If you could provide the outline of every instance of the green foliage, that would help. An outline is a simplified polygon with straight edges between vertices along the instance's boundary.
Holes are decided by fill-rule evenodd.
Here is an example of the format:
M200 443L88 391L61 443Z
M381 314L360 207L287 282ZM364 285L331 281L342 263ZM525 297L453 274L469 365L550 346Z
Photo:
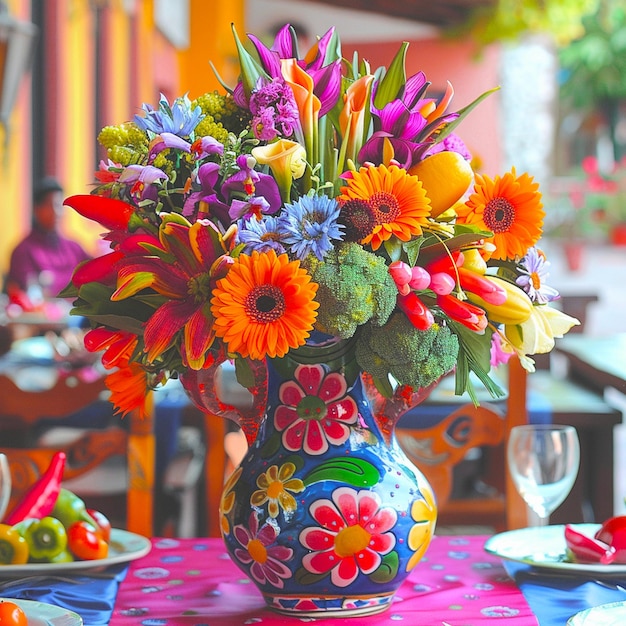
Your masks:
M249 113L237 107L231 94L222 95L216 91L202 95L192 102L191 108L200 107L204 116L195 129L196 137L211 136L222 143L226 142L229 132L237 135L245 129L250 118Z
M479 8L474 12L471 20L460 28L463 32L456 29L450 33L455 36L470 33L475 40L484 45L505 41L514 41L526 33L541 33L552 37L557 44L563 45L582 34L582 17L596 10L599 0L497 0L493 6Z
M583 18L584 32L582 36L560 51L560 61L565 73L565 79L562 88L562 94L570 100L575 107L581 108L592 107L604 101L626 98L626 7L623 0L602 0L598 12Z
M316 325L317 329L330 335L348 339L355 334L357 327L368 322L378 326L385 324L396 304L397 289L390 275L384 258L366 250L358 244L349 242L337 245L321 262L311 255L302 265L311 273L313 281L319 285L316 300L320 303Z
M401 384L409 385L415 389L426 387L454 368L459 350L459 340L449 327L434 323L427 331L421 331L414 327L403 313L395 312L383 329L367 324L363 328L356 349L356 359L360 366L375 379L386 380L389 373Z

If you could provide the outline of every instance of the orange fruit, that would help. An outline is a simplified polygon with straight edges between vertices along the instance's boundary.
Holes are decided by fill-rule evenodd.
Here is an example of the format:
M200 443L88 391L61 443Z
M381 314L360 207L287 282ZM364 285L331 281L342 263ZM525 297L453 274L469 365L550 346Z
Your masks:
M443 151L430 156L419 162L409 169L409 173L417 176L422 183L431 204L431 216L436 217L454 205L466 192L473 180L474 173L470 164L461 154L451 151Z
M22 608L15 603L8 600L0 600L0 626L28 626L28 620L25 613Z

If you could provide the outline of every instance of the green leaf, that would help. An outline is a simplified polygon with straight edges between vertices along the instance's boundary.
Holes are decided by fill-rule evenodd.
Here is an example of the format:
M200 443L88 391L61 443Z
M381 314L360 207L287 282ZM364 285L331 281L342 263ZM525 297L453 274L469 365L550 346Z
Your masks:
M370 487L376 484L380 479L380 475L376 467L369 462L359 458L336 458L324 462L318 465L305 476L303 481L306 486L322 481L336 481L343 482L356 487Z
M403 42L401 46L378 86L374 101L374 106L380 110L387 104L397 98L399 91L406 83L406 75L405 64L406 54L408 47L408 42Z
M239 384L248 389L252 388L256 386L255 378L248 359L240 357L234 358L234 362L236 378Z
M453 131L467 116L473 109L490 95L498 91L501 87L495 87L485 92L468 105L458 111L458 117L446 125L444 129L436 136L436 142L440 141L453 132Z
M236 31L234 24L231 24L233 34L239 58L241 73L241 77L245 92L248 97L261 76L269 78L268 74L264 71L260 64L251 56L241 42Z
M399 565L399 557L397 552L395 550L383 556L380 566L368 577L374 582L379 583L386 583L392 581L398 573Z

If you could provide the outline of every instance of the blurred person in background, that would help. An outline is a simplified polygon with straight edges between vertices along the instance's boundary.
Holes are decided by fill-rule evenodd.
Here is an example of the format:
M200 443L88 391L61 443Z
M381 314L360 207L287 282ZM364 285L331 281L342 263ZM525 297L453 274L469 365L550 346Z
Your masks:
M80 244L62 235L59 228L63 207L63 188L57 179L48 176L38 181L33 190L32 230L13 250L4 289L11 301L21 306L25 310L34 310L46 299L55 298L62 289L69 283L73 271L77 264L91 258Z

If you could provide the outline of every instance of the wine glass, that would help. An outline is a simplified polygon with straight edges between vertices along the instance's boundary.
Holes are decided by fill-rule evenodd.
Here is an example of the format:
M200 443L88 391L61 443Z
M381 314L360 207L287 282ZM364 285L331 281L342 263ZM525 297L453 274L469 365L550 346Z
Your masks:
M580 451L578 436L574 427L564 425L538 424L517 426L511 429L507 449L508 467L517 490L530 508L536 515L537 519L534 525L545 526L548 522L550 514L564 501L573 486L579 469Z
M11 489L12 488L10 471L8 461L6 454L0 453L0 521L2 521L10 499Z

